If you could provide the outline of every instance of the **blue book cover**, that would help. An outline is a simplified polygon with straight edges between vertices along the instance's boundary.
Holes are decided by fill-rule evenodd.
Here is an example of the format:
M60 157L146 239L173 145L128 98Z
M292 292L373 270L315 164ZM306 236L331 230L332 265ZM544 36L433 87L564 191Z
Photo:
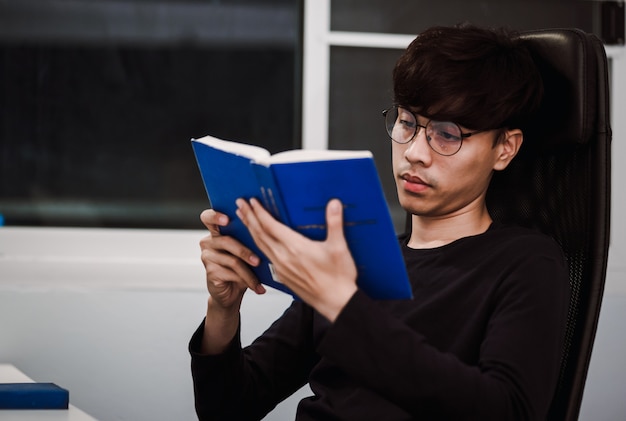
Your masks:
M372 154L368 151L304 150L293 150L272 155L263 148L206 136L191 142L212 208L228 215L232 223L222 229L222 234L234 236L262 258L261 266L252 269L262 283L295 296L273 273L271 264L254 243L247 229L236 216L236 199L254 197L260 200L275 218L311 239L322 240L326 239L325 206L333 198L339 198L344 206L344 234L358 270L357 285L373 299L405 299L413 297L404 262Z
M68 409L69 403L69 391L53 383L0 383L0 409Z

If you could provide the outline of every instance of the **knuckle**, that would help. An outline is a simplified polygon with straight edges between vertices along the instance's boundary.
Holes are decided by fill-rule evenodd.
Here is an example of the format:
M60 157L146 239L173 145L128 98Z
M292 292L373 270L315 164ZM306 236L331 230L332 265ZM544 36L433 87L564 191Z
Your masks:
M213 253L209 250L202 250L201 255L201 260L205 266L208 266L212 264L213 260Z
M208 247L213 237L209 234L201 239L199 242L201 249L204 249Z

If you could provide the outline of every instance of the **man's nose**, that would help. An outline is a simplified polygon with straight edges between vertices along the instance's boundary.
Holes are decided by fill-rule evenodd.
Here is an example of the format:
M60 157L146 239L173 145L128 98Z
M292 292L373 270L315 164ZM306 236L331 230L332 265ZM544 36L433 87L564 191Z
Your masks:
M426 136L426 129L422 127L418 127L418 130L413 138L409 143L405 153L405 158L410 162L421 162L428 166L431 161L433 151L430 146Z

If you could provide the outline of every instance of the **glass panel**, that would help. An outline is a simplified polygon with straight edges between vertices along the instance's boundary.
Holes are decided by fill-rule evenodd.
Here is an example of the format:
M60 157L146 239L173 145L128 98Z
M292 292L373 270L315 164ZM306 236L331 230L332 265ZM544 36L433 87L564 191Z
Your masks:
M562 27L576 27L601 36L599 27L601 2L597 1L565 0L479 0L416 1L396 0L331 0L331 31L342 31L416 34L433 25L450 25L462 22L470 22L481 25L507 26L517 30Z
M398 203L391 167L391 144L385 130L382 111L392 104L393 98L391 73L394 65L401 52L397 50L339 47L332 47L330 59L329 126L329 148L334 149L367 149L373 152L384 190L390 206L396 230L400 232L404 230L405 215Z
M205 8L201 2L170 3L166 20L158 13L167 2L51 2L41 5L47 13L33 13L32 2L5 2L0 5L0 21L7 22L9 12L19 21L32 27L31 32L5 26L0 29L0 79L3 93L0 97L0 209L6 224L17 225L200 228L199 212L209 206L189 140L207 134L263 145L273 152L299 146L299 88L296 54L298 47L296 1L266 12L253 6ZM204 27L221 26L217 34ZM84 22L98 22L100 26L80 25ZM236 26L257 19L258 24ZM264 23L272 22L271 28L265 29Z

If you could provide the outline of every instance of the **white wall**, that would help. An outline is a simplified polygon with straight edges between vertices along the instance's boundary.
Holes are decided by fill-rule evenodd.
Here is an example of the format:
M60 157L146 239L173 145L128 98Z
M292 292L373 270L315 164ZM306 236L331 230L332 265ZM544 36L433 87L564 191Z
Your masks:
M191 420L195 418L187 345L189 338L202 319L207 297L198 243L204 231L117 230L2 227L0 231L0 362L13 364L37 381L52 381L70 390L71 403L100 420L149 420L154 421ZM262 297L248 295L243 313L242 339L246 344L262 332L286 308L290 300L285 294L272 291ZM280 408L269 419L281 420L293 418L294 406L288 402L282 413Z

